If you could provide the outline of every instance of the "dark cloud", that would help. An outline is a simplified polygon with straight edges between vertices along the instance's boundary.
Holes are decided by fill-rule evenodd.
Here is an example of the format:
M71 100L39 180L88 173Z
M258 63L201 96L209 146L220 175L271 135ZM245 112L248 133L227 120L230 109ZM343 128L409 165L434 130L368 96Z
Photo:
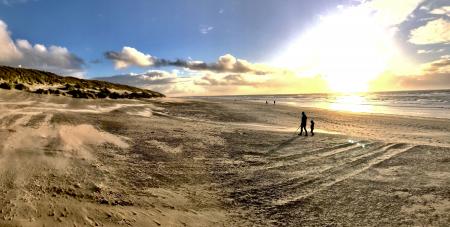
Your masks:
M36 68L59 73L65 75L71 75L77 72L82 72L85 65L84 60L74 54L69 52L66 48L62 47L55 46L51 46L48 48L42 45L36 45L32 48L31 45L23 45L28 41L22 40L17 41L18 47L23 56L18 63L23 66L26 67Z
M450 84L450 73L445 73L443 74L433 74L417 76L407 77L403 77L397 78L398 82L401 87L403 87L411 89L448 89Z
M144 54L144 62L147 61L149 62L147 63L140 63L138 62L139 60L136 56L131 53L126 53L125 51L121 52L109 51L104 53L105 58L116 61L122 61L127 63L130 65L135 65L144 67L147 66L152 66L154 63L154 58L150 56L145 56Z
M260 66L256 65L244 60L235 58L235 57L229 54L227 54L220 57L217 62L213 63L208 63L197 61L188 61L179 59L175 61L172 61L164 59L156 59L155 66L174 66L186 68L192 70L206 71L210 71L218 73L227 73L225 72L240 73L265 74L270 72L267 67L264 69Z
M191 83L193 79L189 78L180 78L175 72L169 72L157 70L152 70L147 72L138 74L131 74L119 75L108 77L103 77L93 78L93 79L128 85L152 90L172 95L177 94L186 94L193 93L195 88L192 83Z
M184 59L170 60L161 58L157 58L139 51L134 48L128 47L124 47L121 52L109 51L104 54L105 58L111 60L115 63L116 68L125 68L130 66L149 67L158 67L171 66L180 67L192 70L203 71L210 71L218 73L224 73L228 72L235 73L249 73L261 75L267 74L276 70L266 66L254 64L242 59L238 59L229 54L223 55L214 63L207 63L200 61L182 60Z
M91 60L90 63L93 64L98 64L102 63L102 60L98 59L93 59L95 60Z
M421 65L422 70L423 69L421 74L404 76L387 75L381 76L376 82L378 87L387 87L407 89L448 89L450 86L450 56L445 55L440 58L431 62L426 63Z
M441 59L434 62L430 63L429 67L425 70L429 72L433 72L440 71L443 67L447 67L450 66L450 57L448 58L441 58Z
M400 86L409 88L428 89L434 89L449 88L450 84L450 55L445 55L434 61L427 63L423 65L424 70L424 74L415 76L403 77L398 78Z
M224 76L216 74L207 74L194 82L194 84L198 85L207 86L207 85L214 86L226 86L230 85L235 86L255 86L261 83L248 80L245 75L239 74L229 74Z
M105 77L93 78L97 80L102 80L115 83L130 85L130 86L145 87L151 85L174 83L177 78L177 75L168 72L162 71L154 70L150 71L140 74L133 74L117 75L109 77Z

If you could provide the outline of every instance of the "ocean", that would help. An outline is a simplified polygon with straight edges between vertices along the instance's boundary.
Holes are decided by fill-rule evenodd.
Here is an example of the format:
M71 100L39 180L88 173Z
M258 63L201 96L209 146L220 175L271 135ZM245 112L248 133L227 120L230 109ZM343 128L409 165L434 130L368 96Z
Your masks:
M311 107L327 109L339 111L367 113L388 114L422 117L445 118L450 119L450 90L423 90L419 91L406 91L384 92L354 93L356 94L302 94L280 95L249 95L227 96L216 96L204 97L202 98L213 99L241 100L265 103L267 100L272 106L274 100L279 104L292 105L300 107Z

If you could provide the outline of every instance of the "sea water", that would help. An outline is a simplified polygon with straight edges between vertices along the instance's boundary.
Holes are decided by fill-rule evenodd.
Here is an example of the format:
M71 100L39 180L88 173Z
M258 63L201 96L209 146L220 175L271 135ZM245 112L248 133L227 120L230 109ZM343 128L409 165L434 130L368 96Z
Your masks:
M450 90L422 90L420 91L406 91L384 92L337 94L302 94L280 95L251 95L225 96L205 97L203 98L215 99L242 100L256 102L264 104L267 100L272 106L275 99L276 104L283 104L292 105L300 107L311 107L327 109L339 111L368 113L389 114L424 117L445 118L450 119Z

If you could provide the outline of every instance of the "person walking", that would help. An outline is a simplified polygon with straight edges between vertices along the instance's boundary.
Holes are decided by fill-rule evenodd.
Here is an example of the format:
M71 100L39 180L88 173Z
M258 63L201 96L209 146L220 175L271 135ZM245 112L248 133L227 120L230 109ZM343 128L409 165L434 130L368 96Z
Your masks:
M315 123L314 120L311 120L310 123L310 130L311 136L314 136L314 127Z
M305 136L309 136L308 135L306 127L307 121L307 117L305 113L303 112L302 111L301 122L300 128L300 132L301 133L297 134L301 136L303 133L303 129L305 132Z

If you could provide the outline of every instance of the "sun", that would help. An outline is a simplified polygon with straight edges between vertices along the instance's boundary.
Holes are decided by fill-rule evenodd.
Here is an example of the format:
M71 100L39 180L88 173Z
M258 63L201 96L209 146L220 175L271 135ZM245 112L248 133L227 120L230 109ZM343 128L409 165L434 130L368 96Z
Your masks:
M295 70L299 76L320 75L327 81L330 91L337 92L364 92L368 90L369 83L385 71L389 61L392 58L395 48L390 29L382 26L382 23L378 23L376 18L371 15L370 11L362 10L358 8L347 8L339 11L338 13L322 17L319 24L315 26L293 42L289 46L281 55L276 58L275 64L290 68Z

